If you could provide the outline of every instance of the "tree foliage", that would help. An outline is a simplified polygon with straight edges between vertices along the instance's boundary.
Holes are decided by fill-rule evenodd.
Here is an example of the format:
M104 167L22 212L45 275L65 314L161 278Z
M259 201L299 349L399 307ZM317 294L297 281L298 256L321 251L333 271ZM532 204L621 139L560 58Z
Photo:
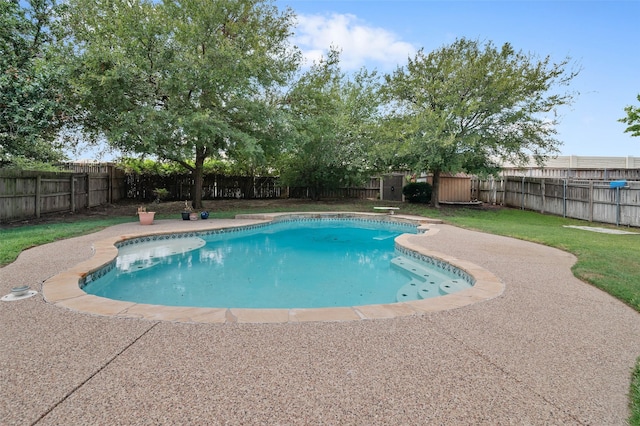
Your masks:
M300 54L288 44L294 17L290 10L281 12L267 0L166 0L159 2L143 0L69 0L74 13L68 17L74 33L79 60L75 82L78 99L87 111L83 121L84 130L96 135L105 135L111 144L128 153L149 154L179 163L193 173L196 184L193 201L196 208L201 204L203 165L208 158L224 157L241 159L244 164L262 165L270 153L278 151L274 145L282 122L277 109L279 90L297 68Z
M440 173L451 172L492 173L501 159L516 162L532 155L539 159L556 152L559 142L556 138L557 108L572 102L574 94L563 91L577 73L569 69L569 59L557 62L516 51L508 43L500 47L463 38L428 54L422 50L386 78L382 90L375 72L361 71L347 77L339 68L339 54L335 50L293 81L300 64L300 52L289 43L294 17L290 9L280 10L269 0L70 0L58 5L55 0L0 0L0 162L55 161L62 156L56 137L66 123L77 123L76 129L97 139L105 137L112 147L143 158L157 158L164 168L168 161L194 173L194 207L201 205L203 174L206 168L244 174L280 172L284 184L310 187L315 199L323 189L355 185L370 171L408 170L433 172L433 198L437 204ZM624 120L633 136L640 135L640 109L628 106Z
M147 158L137 158L125 157L118 160L118 166L123 169L126 173L133 173L143 175L152 175L165 176L173 174L185 174L185 168L176 162L166 161L159 161ZM223 159L212 158L206 160L203 165L204 174L219 174L229 176L251 176L246 174L247 172L246 167L237 167L239 163L233 162L233 163ZM261 177L267 175L267 173L261 173Z
M627 114L627 116L619 120L619 121L628 125L629 126L625 129L625 133L631 133L631 136L637 137L640 136L640 107L635 107L629 104L624 110ZM637 97L638 101L640 101L640 93Z
M339 65L339 53L335 50L331 50L327 57L316 63L297 80L287 97L287 106L293 135L291 147L284 153L281 171L281 180L285 185L309 187L312 199L318 199L323 190L358 185L371 168L367 159L367 149L372 140L373 130L376 124L378 101L378 85L375 73L369 73L363 70L350 77L341 72Z
M0 166L6 166L10 164L26 166L36 163L60 161L63 157L60 143L56 142L59 130L70 118L73 113L70 105L65 102L65 94L68 90L67 68L59 51L64 35L62 28L59 24L59 17L64 8L58 5L55 0L39 0L21 1L5 0L0 2Z
M549 57L539 59L529 54L515 51L509 43L497 48L490 42L482 44L477 41L461 39L428 54L421 50L405 66L386 76L385 93L388 111L382 136L383 145L377 147L378 157L398 168L433 172L433 201L437 206L439 177L442 172L490 173L496 170L499 160L521 161L532 155L538 159L558 151L559 140L555 139L558 107L572 102L573 94L556 91L567 85L577 73L567 69L570 64L569 58L554 64Z

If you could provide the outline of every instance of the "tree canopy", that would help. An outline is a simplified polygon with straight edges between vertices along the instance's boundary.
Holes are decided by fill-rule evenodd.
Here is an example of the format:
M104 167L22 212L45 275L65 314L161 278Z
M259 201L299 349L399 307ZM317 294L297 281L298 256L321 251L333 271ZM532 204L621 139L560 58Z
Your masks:
M378 87L376 76L363 70L350 77L341 72L339 65L339 52L331 50L328 56L316 63L297 80L286 98L286 110L289 114L292 131L292 144L283 154L281 170L281 179L284 184L309 188L311 198L318 199L323 190L357 185L371 168L368 161L367 149L372 142L373 129L377 123Z
M640 107L635 107L629 104L624 110L627 114L627 116L619 120L619 121L628 125L629 126L625 129L625 133L631 133L631 136L637 137L640 136ZM640 101L640 93L637 97L638 101Z
M69 20L77 44L78 64L75 82L77 95L86 112L83 122L84 130L97 135L105 134L109 142L125 152L147 154L177 162L193 172L195 187L193 202L198 208L202 197L202 173L205 160L213 157L240 158L245 162L259 163L266 153L272 152L281 121L276 108L279 89L286 84L298 66L300 54L288 43L293 23L291 10L281 12L269 2L258 0L166 0L159 2L144 0L69 0L74 11Z
M488 42L483 44L475 40L461 39L428 54L421 50L402 67L386 77L384 92L388 110L381 145L376 149L385 164L418 172L427 171L434 173L433 200L437 204L439 175L443 172L489 173L496 170L499 160L520 161L531 155L539 159L546 155L555 153L560 142L556 138L557 108L572 102L573 94L558 92L576 76L577 72L568 70L570 59L553 64L549 57L539 59L532 55L516 51L508 43L499 48Z
M18 1L0 1L0 166L14 164L18 165L53 162L63 159L62 147L56 140L59 130L71 117L73 113L70 105L66 102L68 89L67 67L58 51L64 34L59 23L59 17L63 7L56 4L55 0L42 0Z
M332 49L327 57L301 72L301 53L290 43L295 17L290 9L280 10L269 0L67 0L59 6L55 0L0 1L0 164L24 159L56 162L61 156L58 134L65 125L97 140L101 138L124 153L170 161L192 172L194 180L193 204L199 208L202 198L202 177L205 167L230 167L248 174L278 171L284 184L310 187L315 199L323 189L357 184L364 175L379 171L431 172L434 177L432 198L437 204L438 180L441 173L467 172L477 174L494 172L501 161L517 162L532 155L539 160L558 151L559 142L555 136L559 108L572 102L574 94L565 90L576 74L569 57L558 62L517 51L508 43L498 47L492 43L461 39L427 54L422 50L380 82L376 73L364 70L348 75L340 71L338 51ZM628 106L623 120L634 137L640 135L640 108Z

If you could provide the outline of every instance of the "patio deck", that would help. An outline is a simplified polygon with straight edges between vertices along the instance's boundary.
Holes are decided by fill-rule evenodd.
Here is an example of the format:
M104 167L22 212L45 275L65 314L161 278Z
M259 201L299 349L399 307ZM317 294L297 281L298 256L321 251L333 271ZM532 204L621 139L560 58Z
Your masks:
M566 252L513 239L464 230L446 225L435 225L440 231L427 236L411 236L411 243L475 263L495 274L506 286L501 296L456 309L383 319L353 321L250 324L235 322L201 324L92 315L46 303L41 293L26 300L0 303L0 423L9 425L166 424L624 424L627 418L630 372L640 351L640 314L605 293L574 278L570 270L576 258ZM99 232L27 250L12 264L0 269L0 294L7 294L12 287L25 284L41 292L44 281L92 257L92 243L141 231L139 224L121 224ZM195 229L206 222L156 221L153 231ZM208 221L208 226L229 226L237 221Z

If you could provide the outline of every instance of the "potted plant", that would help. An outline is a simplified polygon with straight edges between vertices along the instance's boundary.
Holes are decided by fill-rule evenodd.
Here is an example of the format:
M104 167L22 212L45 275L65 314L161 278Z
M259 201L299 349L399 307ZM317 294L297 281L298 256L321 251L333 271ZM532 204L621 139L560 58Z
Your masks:
M185 220L197 220L198 218L198 214L194 212L192 207L188 200L185 200L183 212L182 210L182 219Z
M139 221L141 225L149 225L153 224L155 212L148 212L146 211L146 207L142 206L141 205L138 209L137 213L139 217Z

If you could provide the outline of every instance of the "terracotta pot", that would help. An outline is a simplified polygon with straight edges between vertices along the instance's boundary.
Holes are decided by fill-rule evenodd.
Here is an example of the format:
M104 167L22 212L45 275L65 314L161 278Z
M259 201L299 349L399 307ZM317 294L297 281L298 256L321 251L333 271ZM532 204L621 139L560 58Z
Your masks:
M140 212L138 213L139 217L139 220L141 225L150 225L153 223L155 212Z

